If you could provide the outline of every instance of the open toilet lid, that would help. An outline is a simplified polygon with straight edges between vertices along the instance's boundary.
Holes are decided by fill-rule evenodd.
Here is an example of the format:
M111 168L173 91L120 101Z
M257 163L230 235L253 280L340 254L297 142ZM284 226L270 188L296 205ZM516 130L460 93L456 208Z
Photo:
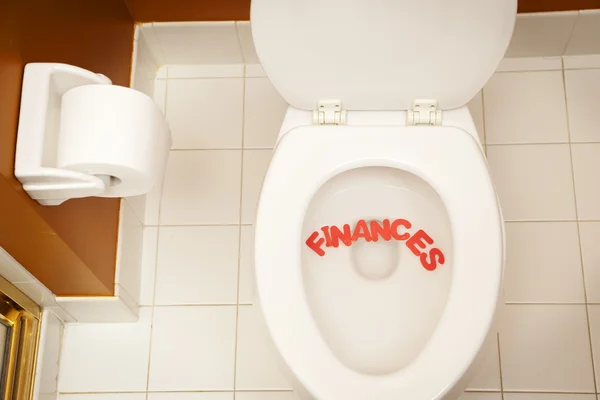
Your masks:
M300 109L315 110L319 100L340 99L345 110L407 110L415 99L436 99L440 109L452 109L467 104L484 85L496 69L507 48L513 32L518 0L251 0L251 23L254 42L259 59L272 83L289 104Z

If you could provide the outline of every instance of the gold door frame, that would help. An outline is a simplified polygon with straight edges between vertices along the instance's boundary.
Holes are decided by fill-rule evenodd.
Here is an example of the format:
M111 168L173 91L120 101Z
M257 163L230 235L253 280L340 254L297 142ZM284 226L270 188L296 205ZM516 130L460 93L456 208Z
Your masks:
M9 329L6 342L3 363L0 369L1 374L0 389L2 399L11 400L28 400L33 398L33 392L38 343L40 331L41 313L40 307L6 280L0 276L0 322Z

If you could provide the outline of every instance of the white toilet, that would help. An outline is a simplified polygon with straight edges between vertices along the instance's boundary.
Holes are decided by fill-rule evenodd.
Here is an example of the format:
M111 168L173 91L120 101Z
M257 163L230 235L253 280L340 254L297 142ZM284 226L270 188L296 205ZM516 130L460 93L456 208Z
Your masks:
M455 399L464 391L495 333L495 318L501 291L504 251L502 215L475 126L466 105L492 76L510 41L516 16L516 0L252 0L251 13L252 32L257 53L268 77L289 105L260 195L255 232L255 268L258 300L267 330L291 384L303 400L410 400Z

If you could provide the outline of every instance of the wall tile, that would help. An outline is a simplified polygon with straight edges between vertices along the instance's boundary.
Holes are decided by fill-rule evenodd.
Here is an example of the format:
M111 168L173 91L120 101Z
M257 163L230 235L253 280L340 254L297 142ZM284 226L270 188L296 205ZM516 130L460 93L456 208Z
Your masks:
M500 393L496 393L470 392L466 392L457 400L502 400L502 394Z
M42 315L41 328L38 351L38 355L35 379L36 392L40 394L53 394L57 392L57 381L59 369L59 361L64 330L63 323L50 311L47 308ZM5 341L5 337L1 339Z
M167 86L167 96L166 117L171 129L173 142L172 149L208 149L241 148L242 141L243 109L243 79L239 78L220 79L169 79Z
M558 56L551 57L530 57L508 58L502 59L495 72L513 72L536 71L562 70L563 65L562 62L562 58Z
M569 146L565 145L531 145L487 146L487 153L488 161L494 183L499 196L505 220L509 221L560 220L575 220L575 201L574 197Z
M137 301L140 297L140 282L142 263L143 235L143 227L140 221L126 201L122 199L121 203L118 242L119 242L116 266L115 284L120 285L131 297Z
M242 199L241 216L241 220L243 224L252 224L255 220L259 197L264 177L270 162L273 150L244 150L243 167Z
M164 55L165 62L162 64L231 64L243 62L234 22L167 22L165 23L153 23L152 27Z
M60 394L60 400L146 400L146 393L104 393L106 394L98 393L93 394Z
M244 143L244 148L273 148L280 130L288 105L286 101L282 98L270 82L268 78L247 78L245 84Z
M267 389L292 389L283 376L276 361L276 355L268 338L268 334L261 318L260 311L256 306L240 306L238 317L238 333L236 373L236 390Z
M151 323L151 308L140 308L139 321L135 323L72 324L65 327L65 337L61 357L59 387L59 392L100 392L145 391L147 381Z
M143 240L142 261L140 285L140 293L139 304L142 306L149 306L153 305L154 299L155 277L156 271L156 260L158 237L158 227L144 227L143 232Z
M591 339L592 351L594 361L594 365L596 366L595 378L597 383L600 379L600 372L597 367L600 365L600 305L589 305L588 308L590 328L590 335Z
M569 42L564 53L569 55L592 54L600 54L600 42L598 39L600 36L600 10L584 10L580 12Z
M169 65L165 67L168 69L167 75L169 80L178 79L201 78L240 78L244 76L244 64L202 64L200 65Z
M538 302L581 303L585 301L577 224L573 222L510 222L506 226L507 252L508 256L504 279L504 301L509 302Z
M586 310L584 305L506 305L500 332L500 340L503 386L506 391L571 392L593 392L595 388L590 351Z
M592 394L567 394L533 393L504 393L504 400L596 400L596 395Z
M568 133L562 71L543 71L536 72L497 73L489 80L484 89L484 103L486 136L487 144L546 143L568 142Z
M600 143L598 144L573 144L571 149L572 153L573 170L577 205L578 218L581 220L600 220L600 182L598 179L598 171L600 171Z
M293 392L236 392L236 400L300 400L298 396Z
M598 240L600 237L600 222L580 222L579 227L581 246L581 252L584 269L586 293L588 302L595 303L600 303L600 246L598 246Z
M154 318L149 381L148 391L195 391L234 390L234 371L236 316L236 306L186 306L182 307L155 307Z
M566 47L578 14L577 12L557 12L553 13L545 13L523 14L519 15L516 22L512 39L506 54L507 57L531 57L554 56L562 56Z
M236 26L244 61L247 64L258 64L259 62L254 45L251 30L250 21L237 21Z
M489 347L488 352L484 361L480 367L474 378L470 383L467 390L482 390L486 391L493 390L501 391L500 366L498 343L496 338Z
M148 393L148 400L233 400L234 396L233 392L220 392L210 393L205 392L201 393Z
M572 142L600 142L600 114L598 111L600 108L600 69L592 70L569 70L565 71L566 94L569 119L570 137Z
M239 284L239 304L253 304L255 295L254 270L254 253L253 226L241 226L240 251Z
M172 151L169 158L162 198L160 221L163 225L233 224L239 223L241 179L241 150L223 150L221 151Z
M468 103L468 107L474 121L481 143L485 145L485 130L484 125L483 104L483 100L482 91L479 91L475 97Z
M157 266L157 279L155 304L160 305L201 304L236 304L237 298L239 231L239 226L200 226L196 227L161 227L159 236Z
M563 63L565 70L570 69L600 68L600 54L594 54L590 55L583 55L563 56Z

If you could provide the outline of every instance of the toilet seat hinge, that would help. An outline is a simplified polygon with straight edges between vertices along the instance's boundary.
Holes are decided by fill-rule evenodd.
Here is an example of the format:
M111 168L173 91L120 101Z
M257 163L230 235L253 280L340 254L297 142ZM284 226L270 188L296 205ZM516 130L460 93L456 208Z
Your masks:
M347 112L342 109L341 100L321 100L318 102L317 109L313 113L313 123L317 125L345 125L346 123Z
M442 111L438 109L438 104L437 100L425 99L418 99L413 102L411 109L407 111L407 120L406 124L410 126L428 125L433 126L440 126L442 123Z

